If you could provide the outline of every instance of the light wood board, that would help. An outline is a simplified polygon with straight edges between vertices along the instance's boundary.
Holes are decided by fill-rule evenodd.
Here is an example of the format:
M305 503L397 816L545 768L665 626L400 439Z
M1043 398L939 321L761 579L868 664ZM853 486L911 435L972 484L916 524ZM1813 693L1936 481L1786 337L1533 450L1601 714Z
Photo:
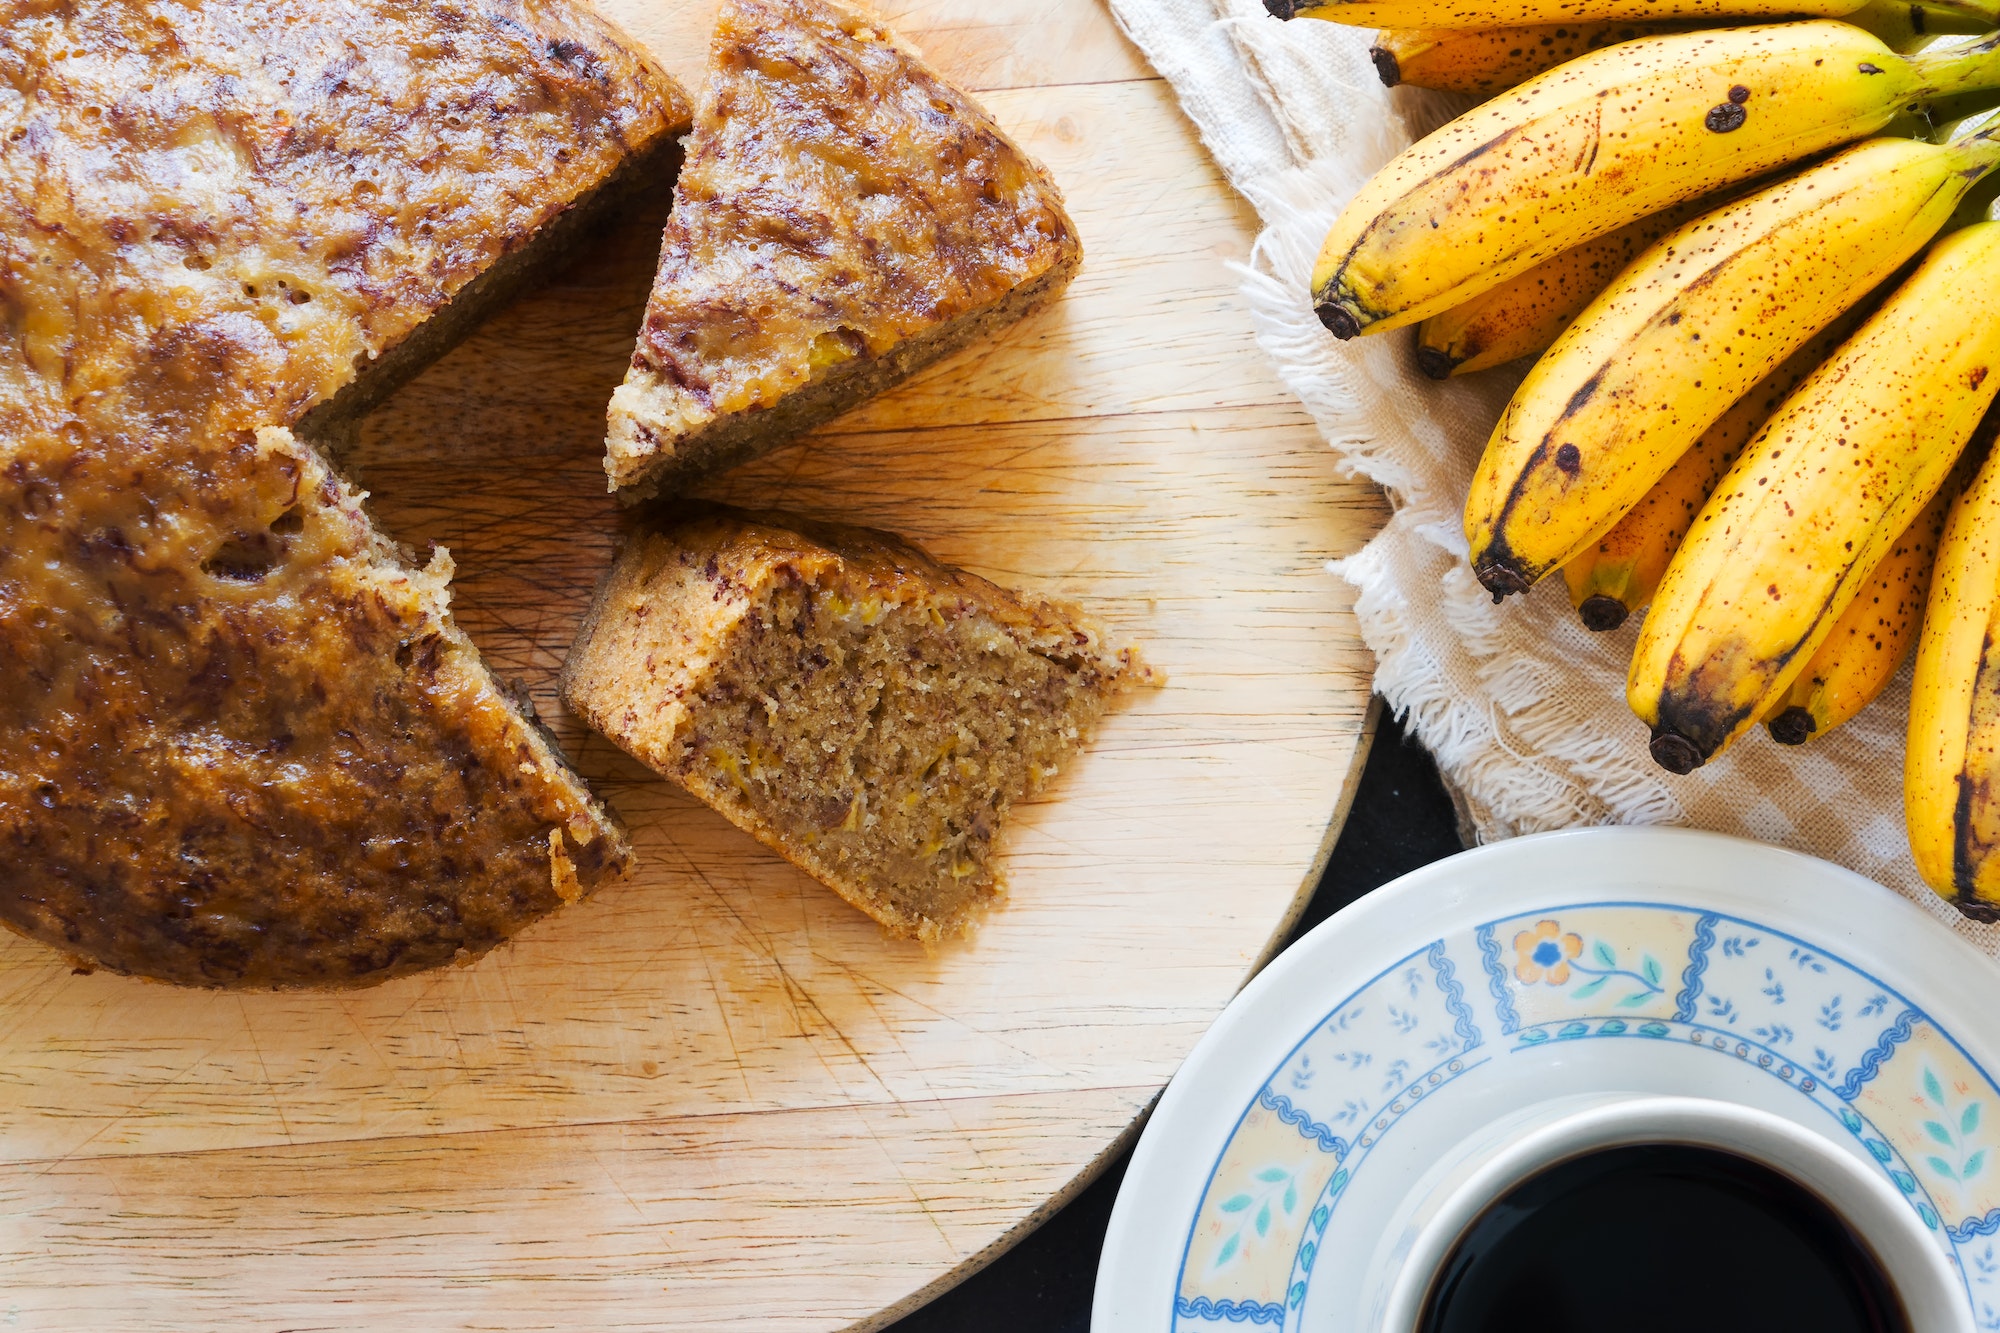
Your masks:
M716 497L883 525L993 579L1079 598L1141 642L1170 682L1108 721L1091 753L1009 832L1010 901L971 942L932 954L900 942L578 725L556 701L553 677L612 540L599 460L604 404L630 353L668 197L660 191L553 284L504 311L371 418L347 463L391 533L454 551L458 616L502 676L522 678L565 745L634 829L640 870L475 965L342 996L213 995L68 972L37 946L0 940L0 1327L11 1329L829 1329L878 1326L990 1258L1089 1178L1292 919L1339 824L1368 729L1370 662L1326 559L1353 551L1385 517L1373 488L1336 476L1333 458L1259 352L1226 262L1248 254L1254 218L1217 175L1170 96L1098 7L1083 0L889 0L884 13L1054 170L1087 246L1083 273L1057 306L820 432L706 488ZM613 0L607 7L696 87L713 0Z

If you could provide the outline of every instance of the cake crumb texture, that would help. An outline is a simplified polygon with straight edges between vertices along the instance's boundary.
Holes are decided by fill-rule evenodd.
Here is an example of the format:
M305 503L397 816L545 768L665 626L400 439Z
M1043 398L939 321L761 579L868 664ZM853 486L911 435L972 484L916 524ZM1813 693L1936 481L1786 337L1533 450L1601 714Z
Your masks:
M900 935L931 943L966 930L1002 889L994 846L1013 803L1042 789L1081 750L1103 710L1154 675L1137 655L1072 606L1007 590L941 563L895 536L868 529L705 506L685 506L653 517L629 538L603 584L564 671L564 698L593 726Z

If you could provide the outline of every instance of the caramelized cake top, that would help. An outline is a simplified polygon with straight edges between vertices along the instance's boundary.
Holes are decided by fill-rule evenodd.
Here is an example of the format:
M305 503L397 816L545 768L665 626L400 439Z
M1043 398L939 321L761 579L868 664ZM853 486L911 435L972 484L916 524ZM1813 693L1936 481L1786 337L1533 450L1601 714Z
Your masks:
M624 837L529 721L516 712L448 618L448 557L417 569L371 528L354 493L282 426L297 422L630 161L687 123L687 105L670 80L583 6L554 0L406 3L395 0L105 0L90 5L24 0L0 34L0 482L0 833L6 861L0 920L89 964L193 985L355 985L478 953L625 864Z
M634 484L675 437L723 416L768 407L830 368L858 356L883 356L911 337L983 308L1079 253L1075 230L1047 173L1015 145L974 100L945 81L890 32L862 14L826 0L724 0L711 47L709 73L665 231L658 275L625 385L612 400L607 470L615 487Z

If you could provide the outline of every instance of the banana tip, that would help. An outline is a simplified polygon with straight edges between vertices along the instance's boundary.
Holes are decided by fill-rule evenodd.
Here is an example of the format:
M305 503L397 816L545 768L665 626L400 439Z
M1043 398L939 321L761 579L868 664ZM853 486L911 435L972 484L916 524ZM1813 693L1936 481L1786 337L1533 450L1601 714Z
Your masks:
M1493 596L1495 602L1499 603L1508 595L1528 592L1533 582L1511 566L1495 560L1485 560L1476 565L1474 571L1478 580Z
M1816 722L1809 710L1793 704L1767 722L1767 729L1772 738L1779 743L1791 746L1803 745L1816 729Z
M1437 348L1419 345L1415 353L1415 361L1418 368L1424 375L1434 380L1445 380L1451 376L1458 362L1447 353Z
M1358 337L1362 330L1361 323L1354 313L1344 306L1330 302L1316 304L1316 312L1322 324L1337 338L1344 341Z
M1370 49L1370 56L1382 84L1387 88L1394 88L1400 85L1401 81L1400 65L1394 53L1378 45ZM1267 0L1267 5L1274 7L1286 3L1286 0Z
M1653 735L1649 748L1652 757L1659 766L1678 775L1686 775L1702 765L1704 757L1693 742L1675 732L1663 731Z
M1579 617L1586 628L1595 632L1608 632L1618 629L1627 619L1629 612L1624 603L1617 598L1602 593L1591 595L1578 604Z
M1969 896L1956 896L1947 898L1961 914L1974 921L1985 923L2000 921L2000 905Z

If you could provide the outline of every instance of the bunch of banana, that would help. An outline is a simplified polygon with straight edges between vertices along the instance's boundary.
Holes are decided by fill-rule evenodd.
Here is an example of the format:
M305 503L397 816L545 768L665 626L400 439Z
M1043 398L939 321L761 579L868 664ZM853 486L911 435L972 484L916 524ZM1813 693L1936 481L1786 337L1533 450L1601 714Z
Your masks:
M1310 282L1319 319L1339 338L1416 323L1507 281L1560 251L1613 232L1658 211L1874 133L1920 100L2000 85L2000 40L1953 44L1902 57L1867 32L1843 23L1814 21L1644 37L1587 54L1457 118L1397 156L1345 207L1324 242Z
M1980 433L1989 451L1975 478L1951 508L1939 545L1916 658L1906 747L1905 814L1914 860L1925 881L1969 916L1988 921L2000 918L2000 818L2000 448L1991 447L2000 431L2000 408L1995 408Z
M1871 139L1791 179L1706 214L1660 241L1622 273L1542 357L1510 401L1474 474L1464 519L1474 573L1496 598L1525 590L1608 531L1731 404L1915 253L1939 230L1973 182L2000 160L2000 140L1980 132L1944 145L1897 139Z
M1900 536L1939 491L2000 385L2000 311L1963 297L2000 288L2000 223L1983 223L1955 233L1940 243L1878 313L1779 409L1717 487L1666 572L1637 641L1628 678L1628 704L1653 729L1652 754L1663 767L1685 773L1709 759L1765 712L1801 672Z
M1347 25L1387 29L1446 29L1471 30L1571 23L1628 22L1668 23L1675 22L1728 23L1733 21L1794 17L1847 18L1867 9L1871 0L1264 0L1267 11L1277 18L1309 17ZM2000 14L1992 0L1930 0L1928 5L1986 20L1986 28L2000 20Z
M1712 490L1771 415L1874 310L1880 302L1866 299L1816 335L1717 419L1673 464L1666 473L1608 532L1562 566L1572 601L1586 627L1599 633L1614 630L1649 603L1667 566Z

